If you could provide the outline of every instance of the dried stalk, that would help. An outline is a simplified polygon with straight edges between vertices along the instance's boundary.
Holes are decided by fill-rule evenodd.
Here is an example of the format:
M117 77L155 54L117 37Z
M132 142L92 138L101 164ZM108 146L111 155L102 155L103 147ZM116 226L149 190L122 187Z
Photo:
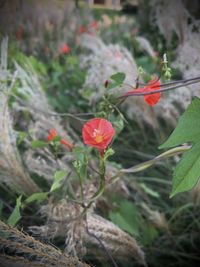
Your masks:
M28 266L28 261L30 267L35 266L42 266L49 267L53 266L66 267L73 267L77 266L82 267L90 267L88 265L79 261L79 260L68 255L66 253L64 254L56 248L46 244L44 244L36 240L32 237L18 230L7 225L0 221L0 259L7 263L6 267L10 267L14 266L19 267ZM18 260L15 264L11 260ZM19 257L21 257L21 263Z

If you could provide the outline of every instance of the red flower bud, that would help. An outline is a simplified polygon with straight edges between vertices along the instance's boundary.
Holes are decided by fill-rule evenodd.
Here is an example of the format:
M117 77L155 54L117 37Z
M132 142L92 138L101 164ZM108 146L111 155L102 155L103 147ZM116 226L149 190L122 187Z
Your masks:
M53 138L57 136L57 133L55 129L50 129L49 134L47 137L48 142L50 142Z
M87 32L87 28L84 26L80 26L77 31L78 34L81 34Z
M96 21L92 21L89 26L90 27L94 29L98 29L98 22Z
M50 129L49 134L47 137L48 142L50 142L54 137L58 136L56 130L54 129ZM64 139L62 139L61 138L60 143L66 146L67 148L72 149L73 147L73 145L71 143Z
M109 83L109 81L107 79L104 83L104 87L107 88Z
M71 49L70 48L67 44L65 44L61 47L60 52L61 54L65 54L69 53Z
M103 155L104 151L108 146L112 140L114 135L115 135L115 130L110 122L105 119L99 118L94 118L85 123L82 129L82 135L84 143L89 146L94 147L98 149L101 155Z
M61 139L61 144L62 144L68 148L71 149L73 148L73 145L69 142L64 139Z

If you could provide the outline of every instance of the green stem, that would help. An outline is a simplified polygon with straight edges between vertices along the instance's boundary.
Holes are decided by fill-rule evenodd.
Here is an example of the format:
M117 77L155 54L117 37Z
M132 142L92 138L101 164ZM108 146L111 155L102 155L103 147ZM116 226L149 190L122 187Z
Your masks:
M120 177L126 173L135 173L146 170L148 168L157 163L158 161L183 153L191 148L191 146L181 146L174 148L170 149L167 151L163 153L162 153L151 160L146 161L142 163L136 165L132 167L127 169L123 169L119 171L116 175L111 178L110 182L114 182L116 179Z
M105 189L106 182L105 179L105 170L106 170L105 166L105 162L104 158L100 156L100 163L99 167L100 177L100 183L98 191L91 197L90 201L94 201L95 200L102 195Z
M83 201L84 197L83 189L83 185L82 178L80 174L78 174L80 186L81 192L81 201Z

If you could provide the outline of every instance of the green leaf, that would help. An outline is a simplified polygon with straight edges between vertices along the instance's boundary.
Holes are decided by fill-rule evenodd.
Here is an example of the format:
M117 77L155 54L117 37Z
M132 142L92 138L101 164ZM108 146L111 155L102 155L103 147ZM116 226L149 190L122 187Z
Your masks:
M177 193L184 192L191 189L195 186L198 181L200 177L200 142L196 144L189 150L190 151L185 152L182 158L177 165L175 170L174 173L173 182L173 186L172 191L170 197L174 197Z
M137 209L133 204L132 202L125 200L124 200L120 202L120 206L118 211L116 212L111 212L109 213L109 217L113 223L114 223L120 227L122 229L133 235L138 236L139 234L140 221L140 217L139 213Z
M125 73L119 72L111 76L110 77L111 81L108 82L107 90L108 89L112 89L119 86L123 84L124 81L126 76Z
M151 196L157 198L161 197L160 196L158 192L153 190L145 184L144 183L140 183L140 185L145 192Z
M51 141L52 142L60 142L61 141L61 137L58 135L54 137L53 137Z
M142 224L142 230L141 241L143 245L152 245L152 243L159 234L159 233L152 224L151 224L147 222L146 222Z
M77 160L82 162L85 163L85 155L87 155L88 150L87 146L86 148L84 147L74 147L72 151L75 156L77 159Z
M133 235L135 235L135 232L131 225L127 222L125 218L123 218L123 216L119 213L110 212L109 215L110 218L112 222L119 226L122 229Z
M25 203L29 204L36 201L37 202L41 202L45 200L45 198L46 200L48 196L48 192L38 192L40 193L35 193L33 194L25 200Z
M119 72L109 77L111 78L111 79L117 83L118 83L122 84L124 81L126 76L125 73Z
M13 226L15 226L17 223L21 218L20 209L22 204L21 200L22 196L19 196L16 200L16 205L13 211L9 217L7 221L8 225Z
M46 147L48 144L47 142L39 140L33 140L31 143L32 148L34 149Z
M169 137L167 141L158 148L162 148L173 147L182 144L186 142L190 142L195 143L200 141L200 99L196 97L191 103L188 107L186 111L184 113L180 118L177 126L170 136Z
M59 170L61 171L57 171L54 175L54 181L51 187L50 192L52 192L56 190L61 187L63 179L67 176L67 171L63 170Z
M18 132L17 141L18 146L20 144L21 144L28 135L26 132L20 131L22 132Z
M112 124L114 127L116 131L116 135L117 135L123 130L124 126L124 119L122 114L121 114L117 116L111 116L109 119Z

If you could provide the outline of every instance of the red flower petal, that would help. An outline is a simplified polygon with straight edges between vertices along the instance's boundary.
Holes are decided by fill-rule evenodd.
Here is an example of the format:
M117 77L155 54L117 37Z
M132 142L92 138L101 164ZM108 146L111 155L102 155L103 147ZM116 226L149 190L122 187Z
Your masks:
M104 119L100 118L94 118L85 123L82 129L82 134L84 143L89 146L91 146L96 148L100 151L101 155L103 150L104 151L110 143L115 133L115 130L110 122Z
M160 88L160 81L156 79L153 79L149 81L148 85L142 88L138 88L133 90L131 90L125 93L123 96L130 96L136 94L150 92L154 90L159 90ZM148 105L153 106L159 102L161 96L161 92L158 92L158 93L146 95L144 95L144 99L145 101Z
M61 139L61 144L65 145L67 148L72 149L73 147L73 145L71 143L64 139Z
M87 28L84 26L80 26L77 32L79 34L81 34L87 32Z
M144 99L148 105L153 106L158 103L159 99L160 101L161 93L159 92L157 93L148 95L144 95ZM158 79L158 81L154 79L148 83L152 85L147 86L144 91L147 92L149 92L155 90L159 90L160 88L160 82Z
M62 54L66 54L70 52L71 49L70 48L67 44L64 44L60 49L60 53Z
M55 129L50 129L49 134L47 137L47 140L50 142L53 138L57 136L57 133Z
M96 29L98 28L98 22L96 21L92 21L89 26L90 27Z

